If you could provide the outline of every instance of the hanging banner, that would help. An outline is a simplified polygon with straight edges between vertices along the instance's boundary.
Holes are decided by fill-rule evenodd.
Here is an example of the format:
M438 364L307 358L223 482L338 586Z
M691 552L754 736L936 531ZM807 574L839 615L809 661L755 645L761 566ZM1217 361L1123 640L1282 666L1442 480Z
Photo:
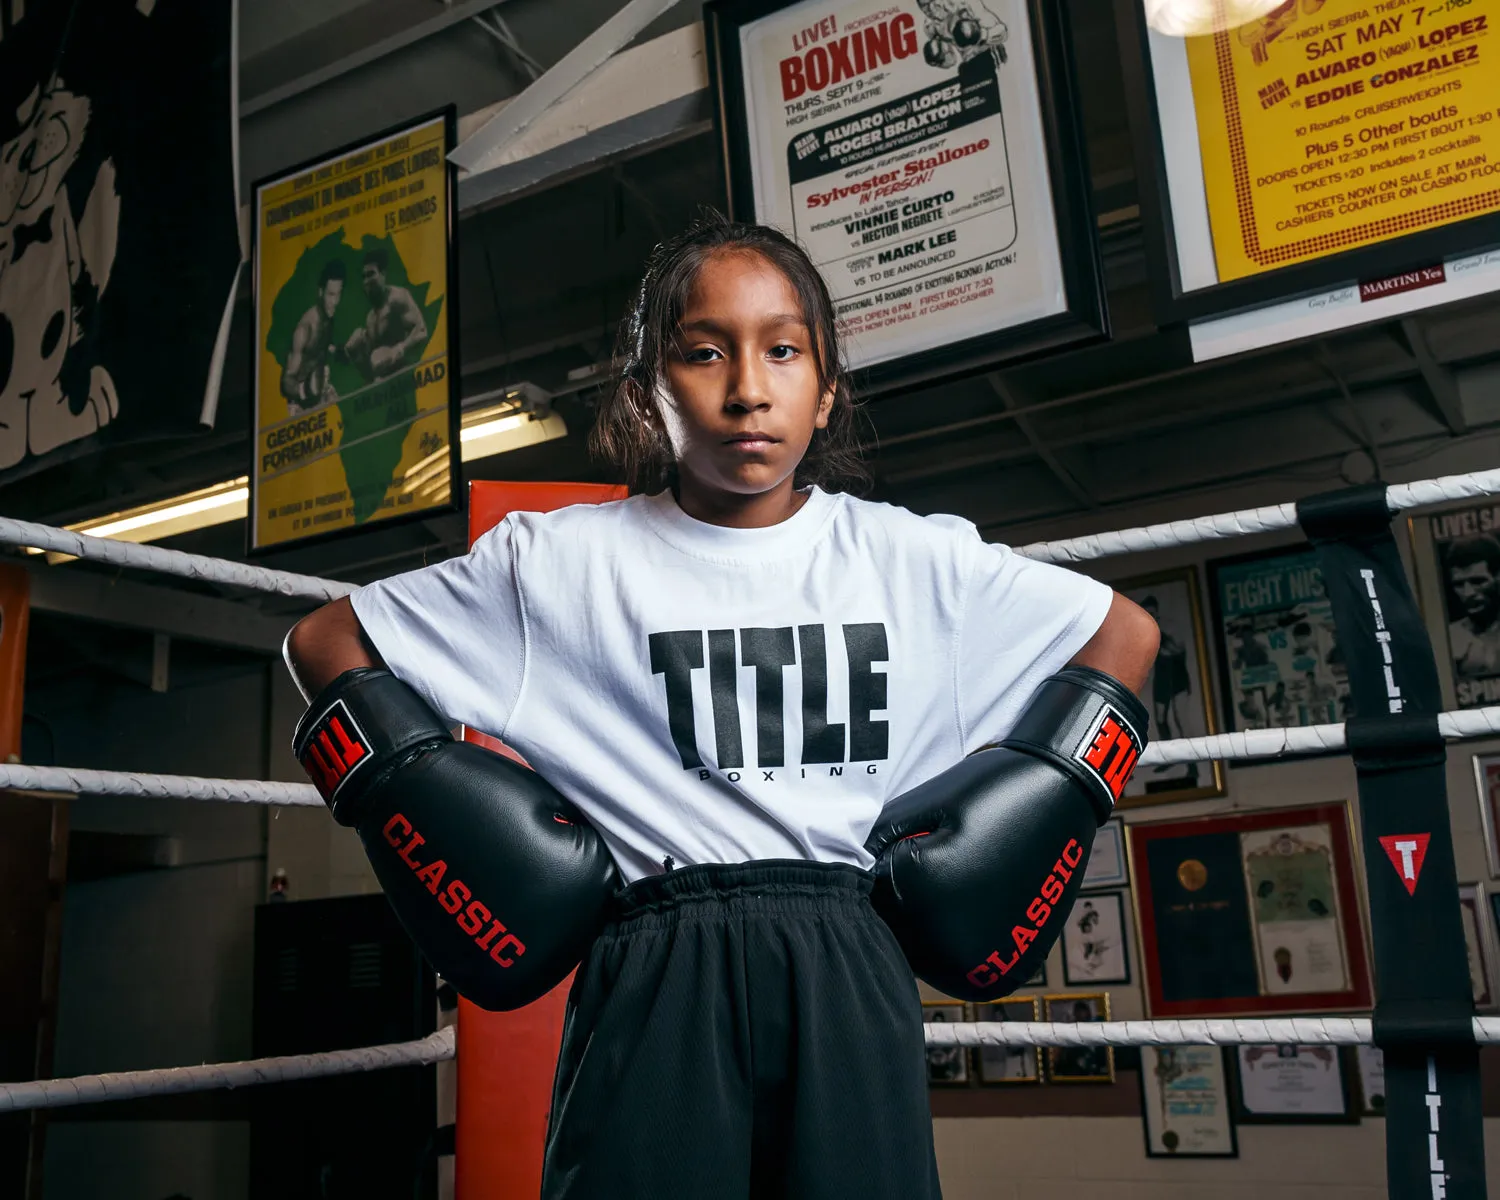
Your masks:
M454 317L453 174L446 157L454 142L454 115L449 110L256 184L254 192L255 242L254 450L251 471L249 548L253 553L380 523L454 509L458 492L458 400Z
M1326 0L1317 4L1282 4L1258 22L1185 41L1218 280L1226 281L1500 209L1500 45L1496 3L1372 5L1363 0Z
M225 339L240 260L234 131L237 118L232 45L236 9L230 0L161 0L154 4L99 0L53 0L49 3L0 3L0 481L15 479L105 445L187 434L214 422Z
M730 153L731 191L756 220L776 225L800 242L818 265L833 295L850 363L857 369L906 360L960 343L1057 321L1102 324L1102 316L1082 305L1068 270L1093 261L1092 230L1071 228L1059 209L1076 199L1049 159L1049 126L1057 127L1066 95L1043 95L1037 61L1046 59L1049 32L1024 0L987 0L961 5L931 0L806 0L772 11L731 1L712 6L709 31L732 61L718 80L735 134L745 135Z

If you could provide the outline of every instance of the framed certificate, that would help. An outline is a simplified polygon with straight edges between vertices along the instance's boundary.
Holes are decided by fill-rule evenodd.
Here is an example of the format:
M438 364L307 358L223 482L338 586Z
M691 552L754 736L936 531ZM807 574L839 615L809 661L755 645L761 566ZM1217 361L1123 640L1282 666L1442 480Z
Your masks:
M1459 884L1459 900L1474 1003L1477 1009L1490 1009L1495 1007L1490 962L1490 941L1485 935L1486 905L1483 884Z
M1140 1077L1142 1093L1142 1111L1147 1157L1238 1157L1238 1150L1223 1049L1216 1046L1182 1046L1164 1047L1142 1046Z
M1041 1049L1036 1047L1006 1046L981 1046L977 1052L979 1081L983 1084L1039 1083L1041 1079ZM975 1022L1002 1022L1006 1021L1029 1022L1039 1020L1040 1007L1038 999L1031 997L973 1004Z
M1126 859L1123 824L1117 817L1103 824L1097 831L1086 867L1082 886L1086 889L1125 885L1128 881L1128 865Z
M1158 652L1143 691L1150 703L1149 736L1151 741L1208 736L1219 732L1213 699L1197 568L1191 566L1167 572L1119 581L1111 586L1152 615L1162 633ZM1135 772L1119 804L1121 808L1221 796L1225 793L1224 766L1217 761L1143 767Z
M732 216L776 225L806 248L830 285L850 361L866 393L977 370L1002 359L1098 338L1106 332L1101 274L1063 8L1040 0L710 0L703 13Z
M1350 694L1347 670L1314 549L1304 546L1213 560L1207 566L1215 637L1218 646L1227 728L1234 730L1281 728L1342 722L1349 716Z
M1357 0L1310 0L1277 4L1254 20L1230 26L1222 17L1229 5L1192 5L1207 21L1170 25L1138 0L1115 0L1126 77L1153 294L1162 321L1193 321L1315 297L1299 314L1283 313L1290 337L1304 337L1500 287L1500 257L1474 253L1500 243L1500 183L1493 169L1500 152L1500 129L1492 118L1500 102L1500 79L1492 60L1500 44L1493 14L1421 5L1386 11ZM1243 337L1238 349L1284 340ZM1255 321L1242 321L1239 333L1253 336Z
M1077 1047L1048 1047L1047 1052L1047 1076L1051 1083L1080 1083L1113 1082L1115 1077L1114 1051L1112 1047L1081 1046ZM1047 995L1043 1000L1046 1021L1064 1023L1108 1022L1110 1006L1108 992L1091 993Z
M1176 821L1137 823L1127 826L1146 1006L1150 1016L1265 1015L1369 1010L1373 1002L1348 805L1341 803Z
M1125 892L1117 891L1083 893L1079 895L1064 927L1062 938L1064 983L1068 986L1086 986L1092 984L1126 984L1131 982L1128 947Z
M1359 1118L1354 1108L1346 1060L1339 1046L1276 1045L1272 1046L1237 1046L1234 1059L1236 1118L1242 1124L1329 1123L1355 1123Z
M926 1048L928 1083L933 1086L966 1085L971 1079L967 1048L957 1045L933 1045ZM967 1007L961 1001L923 1001L922 1006L924 1023L964 1023L967 1019Z

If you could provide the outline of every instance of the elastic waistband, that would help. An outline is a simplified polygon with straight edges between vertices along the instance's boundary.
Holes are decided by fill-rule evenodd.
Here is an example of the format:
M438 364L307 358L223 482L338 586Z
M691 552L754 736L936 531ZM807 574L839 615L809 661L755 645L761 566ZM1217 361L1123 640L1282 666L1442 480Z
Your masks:
M788 860L761 860L741 864L696 864L638 880L617 893L613 918L616 922L633 921L650 914L665 914L708 906L746 907L778 912L818 912L866 905L873 885L873 875L852 865Z

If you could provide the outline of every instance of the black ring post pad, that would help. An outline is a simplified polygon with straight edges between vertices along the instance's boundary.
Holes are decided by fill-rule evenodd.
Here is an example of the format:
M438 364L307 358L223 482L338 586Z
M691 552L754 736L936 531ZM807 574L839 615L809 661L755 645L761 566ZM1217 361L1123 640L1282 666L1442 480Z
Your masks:
M1367 717L1352 716L1345 724L1347 749L1360 772L1380 773L1446 764L1446 743L1439 729L1437 714L1428 711Z
M1342 489L1304 498L1296 503L1298 522L1306 536L1314 542L1352 538L1389 530L1391 519L1385 483L1376 482Z
M1428 999L1416 1000L1380 1000L1372 1013L1373 1043L1384 1050L1410 1050L1428 1054L1448 1048L1475 1046L1472 1001Z

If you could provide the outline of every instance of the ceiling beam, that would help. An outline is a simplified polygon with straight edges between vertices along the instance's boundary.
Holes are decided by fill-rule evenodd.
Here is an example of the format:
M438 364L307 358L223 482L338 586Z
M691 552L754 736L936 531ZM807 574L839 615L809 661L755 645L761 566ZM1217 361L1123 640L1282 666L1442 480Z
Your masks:
M364 5L273 46L245 61L240 67L239 117L248 117L433 36L461 22L496 7L505 0L447 0L441 5L428 0L370 0Z
M116 577L65 564L50 567L27 562L33 609L119 627L171 634L184 639L273 655L280 653L282 642L298 615L269 616L245 604Z
M1401 318L1399 325L1402 336L1420 372L1430 400L1438 415L1454 436L1468 432L1468 422L1463 412L1457 381L1451 369L1440 363L1433 356L1420 323L1414 316Z
M1012 393L1012 386L997 371L986 375L986 381L1008 411L1012 413L1017 427L1038 457L1076 501L1086 509L1093 510L1098 508L1098 503L1081 481L1065 466L1037 432L1031 419L1019 411L1025 405Z

